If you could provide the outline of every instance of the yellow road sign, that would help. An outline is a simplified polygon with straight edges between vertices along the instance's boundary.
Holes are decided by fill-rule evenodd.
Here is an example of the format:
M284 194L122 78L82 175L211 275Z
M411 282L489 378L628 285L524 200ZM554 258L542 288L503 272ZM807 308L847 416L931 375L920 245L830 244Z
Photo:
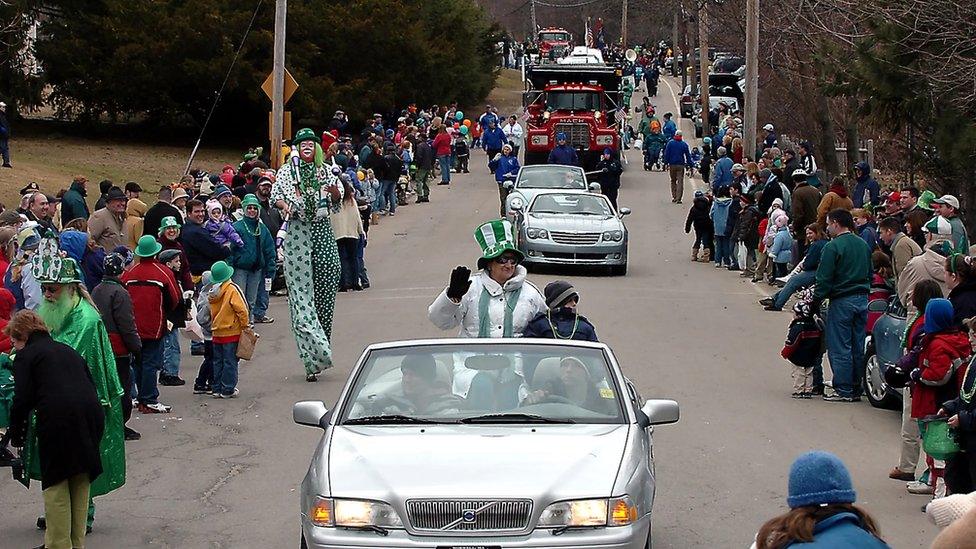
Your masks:
M284 104L288 102L298 88L300 86L287 69L286 68L284 75L284 83L283 98ZM268 98L273 100L273 72L266 79L261 86L261 88L266 94Z

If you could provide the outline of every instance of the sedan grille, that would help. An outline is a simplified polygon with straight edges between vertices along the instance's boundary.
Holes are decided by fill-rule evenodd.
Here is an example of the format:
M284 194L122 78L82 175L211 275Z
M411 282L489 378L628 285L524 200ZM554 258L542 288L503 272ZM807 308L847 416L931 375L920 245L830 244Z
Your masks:
M598 243L601 237L601 233L580 232L582 233L550 231L550 235L553 241L559 244L576 245L593 245Z
M528 524L533 503L529 500L411 500L406 503L409 522L416 530L437 531L509 531L524 530Z
M590 142L589 125L582 123L557 123L555 126L555 133L564 132L567 136L568 144L573 147L580 146L584 148L589 148Z

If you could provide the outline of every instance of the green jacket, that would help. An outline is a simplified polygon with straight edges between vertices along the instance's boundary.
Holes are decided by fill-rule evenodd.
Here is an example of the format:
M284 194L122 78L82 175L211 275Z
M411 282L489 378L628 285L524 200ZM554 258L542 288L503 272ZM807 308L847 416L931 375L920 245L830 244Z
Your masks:
M960 254L969 255L969 250L970 244L967 232L962 219L958 216L947 218L952 229L951 237L955 252Z
M263 270L265 278L274 278L276 270L276 264L277 256L273 237L265 224L259 220L245 218L234 223L233 226L243 241L243 246L235 249L230 262L235 268L249 271Z
M816 275L814 298L816 302L827 298L838 298L858 294L868 295L872 276L871 252L865 241L852 231L829 240L823 250Z
M77 218L83 218L87 220L90 216L90 212L85 199L86 192L83 188L81 184L75 182L63 196L61 202L61 216L62 226Z

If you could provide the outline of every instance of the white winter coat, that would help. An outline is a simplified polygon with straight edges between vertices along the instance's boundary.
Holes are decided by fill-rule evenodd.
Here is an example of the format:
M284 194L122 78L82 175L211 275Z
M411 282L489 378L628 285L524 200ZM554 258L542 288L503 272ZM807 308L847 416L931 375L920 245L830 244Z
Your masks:
M432 323L442 330L446 330L460 326L458 337L478 338L479 334L479 304L483 287L487 289L492 298L489 303L490 331L490 338L503 338L504 313L506 304L504 294L521 288L521 293L513 311L512 319L513 337L520 337L528 323L540 313L545 312L547 308L544 297L536 287L526 280L527 271L523 266L518 265L514 276L501 286L489 276L487 270L483 270L471 278L471 286L458 304L453 303L444 289L429 307L428 316Z

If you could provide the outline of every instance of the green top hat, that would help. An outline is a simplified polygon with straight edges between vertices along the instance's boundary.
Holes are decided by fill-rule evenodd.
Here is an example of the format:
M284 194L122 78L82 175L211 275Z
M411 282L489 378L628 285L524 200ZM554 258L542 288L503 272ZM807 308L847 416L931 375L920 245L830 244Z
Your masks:
M311 140L317 143L321 143L321 140L319 136L315 134L313 130L309 128L301 128L296 134L293 143L296 145L303 141Z
M213 264L210 270L213 284L219 285L231 279L234 273L234 269L224 261L218 261Z
M520 262L525 256L515 247L512 225L508 220L499 219L485 223L478 227L474 234L475 238L482 250L482 256L478 261L478 267L483 269L489 261L498 257L507 251L510 251L517 255Z
M33 273L38 282L42 284L60 284L81 283L81 271L76 261L72 258L56 256L42 256L38 255L39 260L33 264Z
M162 245L151 235L143 235L138 241L136 249L134 253L137 257L147 258L156 256L162 249Z
M160 228L158 232L161 235L165 230L169 228L173 228L180 229L180 226L176 220L175 216L166 216L162 218ZM141 238L140 241L141 244Z
M923 209L930 211L932 211L932 207L931 202L937 198L935 194L931 190L926 190L920 194L919 198L917 202L918 206Z
M241 203L242 209L246 209L249 206L256 206L260 212L261 206L259 201L254 194L247 194L243 199Z

